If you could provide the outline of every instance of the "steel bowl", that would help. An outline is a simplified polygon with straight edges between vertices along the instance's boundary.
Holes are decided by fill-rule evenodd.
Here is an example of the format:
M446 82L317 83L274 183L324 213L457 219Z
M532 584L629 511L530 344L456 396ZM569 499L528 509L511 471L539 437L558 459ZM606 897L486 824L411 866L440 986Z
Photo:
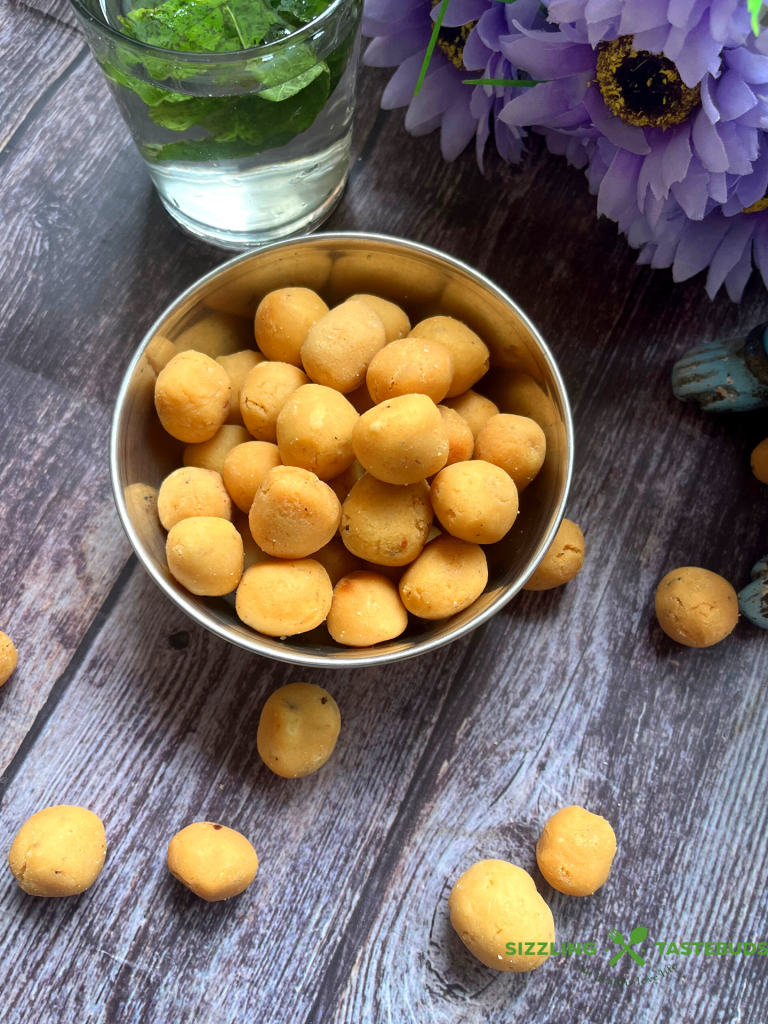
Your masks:
M195 283L164 311L144 337L125 375L116 402L110 444L111 475L117 507L123 527L142 565L171 601L215 635L254 653L295 664L324 667L368 666L405 659L434 650L482 624L512 599L536 568L557 532L569 489L573 456L573 431L567 395L557 365L539 332L513 300L484 276L458 260L423 245L392 237L359 233L333 233L277 243L230 260ZM463 320L485 340L491 351L491 370L476 387L506 411L532 416L545 430L548 451L542 471L520 497L520 513L514 527L501 542L487 547L490 580L484 593L470 608L450 618L435 622L410 618L408 629L395 640L360 650L335 644L324 625L302 635L281 639L261 635L236 618L234 594L224 598L199 598L184 590L170 574L165 559L165 534L152 507L151 496L168 473L182 464L183 445L166 434L159 423L153 400L158 335L175 343L177 350L193 348L214 356L254 347L252 321L257 303L270 290L288 285L315 288L331 306L356 293L374 293L401 304L414 322L441 313Z

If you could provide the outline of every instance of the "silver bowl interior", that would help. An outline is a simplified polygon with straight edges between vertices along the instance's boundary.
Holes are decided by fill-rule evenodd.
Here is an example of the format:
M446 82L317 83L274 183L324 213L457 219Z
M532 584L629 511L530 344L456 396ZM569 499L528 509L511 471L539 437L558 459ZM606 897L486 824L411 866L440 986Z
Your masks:
M518 592L546 552L561 520L570 481L572 458L572 429L567 398L557 366L538 331L512 300L482 275L451 257L414 243L382 236L355 234L326 234L280 243L233 259L197 282L166 310L147 333L127 371L117 399L111 438L111 469L117 507L124 528L143 566L171 600L204 627L242 648L286 662L325 667L379 664L419 655L455 639L484 622ZM362 650L336 645L324 627L283 640L260 635L236 618L234 594L221 598L197 598L179 586L167 570L164 533L155 514L147 516L143 484L157 489L166 475L182 464L183 445L164 432L155 411L153 397L156 375L147 358L147 348L158 335L172 340L179 350L197 349L214 357L254 346L252 322L257 303L269 291L286 285L313 287L332 306L357 293L373 293L400 303L414 323L430 315L448 314L464 321L485 340L491 351L491 369L476 388L495 400L503 412L519 412L537 418L547 437L547 459L538 477L520 496L520 513L514 527L502 541L486 548L490 578L485 592L470 608L446 620L432 622L411 618L406 632L395 640Z

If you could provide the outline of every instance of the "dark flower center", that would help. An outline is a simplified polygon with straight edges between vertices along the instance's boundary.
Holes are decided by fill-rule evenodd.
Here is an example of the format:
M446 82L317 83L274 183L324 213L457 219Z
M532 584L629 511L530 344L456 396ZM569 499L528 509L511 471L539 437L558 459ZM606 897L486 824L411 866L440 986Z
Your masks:
M611 112L630 125L641 127L658 127L665 129L684 122L700 103L700 91L698 86L692 89L686 86L673 63L661 55L634 49L631 36L623 36L613 41L600 43L596 76L603 98Z
M464 47L471 32L478 21L473 21L462 26L454 27L441 26L438 36L437 45L446 55L456 68L463 71L467 70L464 65L463 60ZM432 8L437 6L442 0L432 0Z

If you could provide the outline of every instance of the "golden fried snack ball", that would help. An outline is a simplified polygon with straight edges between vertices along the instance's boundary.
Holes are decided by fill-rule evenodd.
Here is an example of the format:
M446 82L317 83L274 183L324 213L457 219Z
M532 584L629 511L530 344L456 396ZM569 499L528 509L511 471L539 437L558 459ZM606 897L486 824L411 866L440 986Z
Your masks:
M546 454L546 439L542 428L531 418L509 414L498 414L489 418L476 436L474 453L475 458L495 465L507 472L514 481L519 493L529 485L541 470Z
M257 733L257 749L265 765L276 774L284 778L306 777L321 768L331 756L338 738L341 723L338 705L328 692L315 684L296 682L281 687L269 696L261 712Z
M335 586L331 608L328 615L327 627L334 641L347 646L365 647L396 638L405 630L408 620L407 613L398 593L396 584L380 573L361 570L345 576Z
M346 548L340 537L336 535L330 542L312 555L313 559L319 562L325 568L334 587L344 577L362 568L362 562Z
M277 443L282 461L286 465L296 466L311 471L322 480L333 480L351 466L355 458L352 446L352 433L359 416L348 400L336 390L317 384L307 384L297 389L284 405L277 419Z
M555 538L539 566L524 586L523 591L541 591L551 589L566 584L580 572L583 565L585 553L585 543L582 531L576 524L563 518Z
M387 344L407 336L411 328L410 320L404 310L394 303L374 295L366 294L358 294L350 296L350 301L359 301L371 307L378 315L384 327Z
M354 391L364 380L369 363L373 357L386 343L385 329L380 318L369 305L356 301L348 300L330 311L310 328L301 351L302 362L309 377L316 383L332 388L345 394Z
M187 467L192 466L210 470L222 475L226 457L232 449L251 440L251 435L243 426L224 424L210 440L196 444L186 446L183 455L183 465Z
M478 544L490 544L501 540L513 525L518 513L518 495L514 482L504 471L486 462L472 460L454 464L439 472L432 484L430 496L435 515L446 531L459 539Z
M616 851L616 837L610 824L606 819L574 804L557 812L546 822L536 847L536 855L539 868L546 881L555 889L565 894L578 897L591 895L607 881Z
M247 889L253 881L258 869L258 857L252 845L241 833L222 825L208 821L193 823L178 832L170 841L167 853L167 865L172 875L197 896L209 902L225 900L237 895Z
M503 412L529 417L534 420L545 430L559 419L554 403L541 386L529 373L515 370L499 370L488 378L488 392Z
M18 656L16 648L13 642L9 636L3 632L0 632L0 686L7 682L17 666Z
M437 342L420 338L404 338L387 345L374 356L368 368L366 381L371 397L376 404L408 394L425 394L436 403L441 402L449 390L453 377L453 357L446 347Z
M341 517L341 505L332 489L314 474L298 467L278 466L268 472L256 493L249 514L249 523L254 540L266 553L275 557L297 559L312 554L328 543L337 532Z
M447 397L453 397L463 394L485 374L489 367L489 350L480 337L462 322L447 316L435 316L422 321L411 330L410 336L429 339L443 344L453 356L454 370L453 378Z
M490 859L477 862L464 872L454 885L449 898L449 908L451 924L469 951L486 966L504 972L527 972L539 967L549 956L550 946L555 940L554 920L550 909L538 892L532 877L520 867L503 860Z
M378 565L401 566L412 562L421 551L426 541L433 518L429 497L429 489L424 481L406 486L388 485L367 473L352 489L342 507L341 526L341 537L346 547L357 557Z
M310 382L306 374L296 367L284 362L265 362L259 364L250 371L243 382L240 394L240 406L244 424L254 438L275 444L277 418L285 403L298 388Z
M249 513L255 494L267 473L282 463L277 445L267 442L249 440L232 449L228 454L223 467L223 480L227 491L237 507L244 513Z
M241 535L232 523L222 518L212 517L195 517L181 520L169 531L166 543L166 554L169 570L175 579L190 592L199 596L222 596L235 590L240 581L244 566L244 549Z
M257 346L269 360L284 362L302 368L301 349L311 326L330 311L325 302L311 289L300 287L287 287L270 292L261 302L256 311L254 329Z
M184 351L173 357L160 373L155 384L155 406L162 425L169 434L186 443L197 443L210 439L226 421L229 410L231 389L228 375L223 368L208 356L196 351Z
M766 438L755 447L752 452L750 461L753 474L761 483L768 483L768 438Z
M320 563L312 559L263 561L250 567L243 575L236 596L236 611L242 622L269 636L286 637L306 632L313 629L325 620L331 605L333 590L328 574Z
M145 351L145 355L150 365L155 372L159 374L177 353L176 346L168 339L161 335L156 335L149 343Z
M441 535L427 544L417 559L408 566L399 583L399 593L405 608L417 617L429 620L439 620L460 612L471 605L482 593L487 583L488 573L486 556L481 547L448 535Z
M443 422L448 434L449 448L448 459L446 465L451 465L457 462L468 461L473 457L474 447L474 437L467 421L456 410L442 404L438 406Z
M240 408L240 394L243 383L247 375L253 367L264 361L264 356L259 352L247 349L228 355L217 356L216 360L225 370L230 380L231 389L230 408L226 423L243 426L243 420Z
M737 623L739 612L737 594L729 582L717 574L702 568L689 566L674 570L667 574L658 585L655 600L655 608L658 621L662 629L670 638L687 647L700 648L710 647L724 639L731 633Z
M437 472L446 464L449 450L448 434L441 415L433 401L425 395L411 394L392 399L378 405L359 418L353 430L352 445L357 459L370 474L387 483L399 485L413 484Z
M446 399L443 404L459 413L468 424L475 440L483 426L494 416L499 414L499 408L487 398L470 389L457 397Z
M99 817L89 810L74 805L57 805L40 810L31 816L18 831L8 854L9 867L20 887L32 896L63 897L79 894L89 888L97 879L105 861L107 846L104 827Z
M326 482L334 491L342 504L346 499L353 486L365 475L365 471L359 462L355 460L350 467L337 477Z
M232 512L232 503L219 473L196 467L183 467L172 472L162 483L158 495L158 514L163 528L169 530L183 519L199 516L216 516L230 521Z

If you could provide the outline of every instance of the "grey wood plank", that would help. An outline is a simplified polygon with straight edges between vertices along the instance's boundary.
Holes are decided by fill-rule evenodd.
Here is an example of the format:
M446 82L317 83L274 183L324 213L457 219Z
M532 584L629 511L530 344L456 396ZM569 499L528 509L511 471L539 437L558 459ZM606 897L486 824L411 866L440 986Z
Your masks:
M77 29L78 25L77 18L69 0L11 0L9 1L39 12L69 27Z

